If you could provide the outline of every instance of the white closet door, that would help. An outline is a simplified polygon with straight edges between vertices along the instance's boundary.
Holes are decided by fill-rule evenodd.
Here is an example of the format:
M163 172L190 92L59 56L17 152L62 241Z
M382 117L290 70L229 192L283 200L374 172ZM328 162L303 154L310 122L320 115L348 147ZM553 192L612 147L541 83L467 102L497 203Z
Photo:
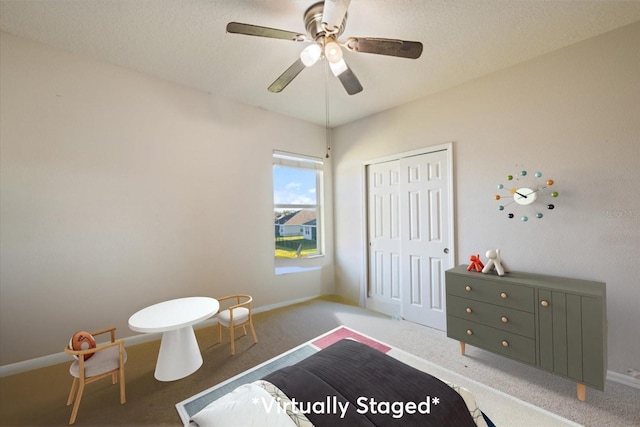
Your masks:
M448 164L446 150L417 156L401 159L401 205L404 209L401 222L402 286L401 291L402 315L405 319L442 330L446 330L445 293L444 271L452 267L449 254L449 227L450 223L449 200Z
M368 277L366 307L378 311L442 330L446 329L444 270L453 267L453 254L451 250L452 228L452 216L450 198L450 150L445 150L402 156L397 160L374 163L367 166Z
M367 173L368 191L368 225L369 247L369 283L367 295L368 299L367 307L394 316L400 316L400 255L401 245L400 212L400 162L396 160L387 162L369 165Z

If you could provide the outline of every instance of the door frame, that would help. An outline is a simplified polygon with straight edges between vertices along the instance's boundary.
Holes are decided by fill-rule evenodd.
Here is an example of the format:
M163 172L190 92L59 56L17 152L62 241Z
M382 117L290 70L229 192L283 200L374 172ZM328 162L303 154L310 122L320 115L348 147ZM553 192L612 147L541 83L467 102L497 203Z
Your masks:
M369 283L369 229L368 188L367 167L374 164L398 160L403 158L426 154L438 151L446 151L447 155L448 170L449 172L447 178L448 182L449 200L448 208L450 217L449 226L447 231L449 242L449 256L450 264L453 268L457 265L456 244L455 237L456 221L454 195L454 162L453 141L445 143L414 150L385 156L363 161L361 166L362 188L362 234L364 238L361 243L361 252L363 255L363 260L361 268L360 301L360 306L367 308L367 291ZM399 306L400 316L402 318L402 305Z

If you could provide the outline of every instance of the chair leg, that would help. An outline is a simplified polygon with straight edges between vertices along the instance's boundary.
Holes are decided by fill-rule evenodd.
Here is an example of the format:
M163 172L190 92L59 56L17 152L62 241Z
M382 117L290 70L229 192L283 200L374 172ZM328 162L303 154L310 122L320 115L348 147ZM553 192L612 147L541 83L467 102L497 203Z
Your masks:
M120 382L120 403L123 404L126 402L125 380L125 376L124 365L121 365L119 370Z
M232 356L235 355L235 346L234 329L233 325L230 325L229 331L230 329L231 347L231 354Z
M77 390L78 382L78 378L74 377L73 380L72 385L68 398L67 402L67 406L71 405L71 402L72 404Z
M217 343L221 343L222 339L222 327L220 323L218 323L218 339Z
M74 424L75 422L83 392L84 388L84 384L85 385L83 381L79 381L78 380L79 384L77 395L75 398L75 402L73 408L69 424L70 425Z
M254 341L254 343L258 343L258 341L253 324L251 321L249 324L253 337Z
M246 326L244 325L242 326L244 334L244 335L248 335L247 334Z

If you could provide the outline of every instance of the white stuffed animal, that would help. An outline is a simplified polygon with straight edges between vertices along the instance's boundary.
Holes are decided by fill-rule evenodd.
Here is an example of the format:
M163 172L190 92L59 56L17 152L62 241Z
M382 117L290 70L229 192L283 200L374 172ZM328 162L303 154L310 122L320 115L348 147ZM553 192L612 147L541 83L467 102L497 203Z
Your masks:
M500 253L500 249L494 250L488 250L485 255L489 259L482 270L482 273L487 273L494 268L497 272L499 276L504 276L505 272L508 272L508 268L502 259Z

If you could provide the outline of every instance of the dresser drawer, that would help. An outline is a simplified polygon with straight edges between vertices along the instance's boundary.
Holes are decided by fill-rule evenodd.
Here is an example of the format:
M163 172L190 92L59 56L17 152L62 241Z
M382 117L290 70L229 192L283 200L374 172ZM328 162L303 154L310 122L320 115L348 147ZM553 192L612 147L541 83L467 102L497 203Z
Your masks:
M480 324L448 315L447 318L447 336L466 343L534 365L536 364L535 349L535 340Z
M534 289L529 287L516 285L510 283L499 281L491 281L479 278L466 277L448 273L446 275L446 284L447 294L489 303L502 306L533 313L535 305L534 294Z
M482 324L530 338L535 338L535 325L534 314L527 312L459 297L450 294L447 298L447 314L453 316L466 320Z

